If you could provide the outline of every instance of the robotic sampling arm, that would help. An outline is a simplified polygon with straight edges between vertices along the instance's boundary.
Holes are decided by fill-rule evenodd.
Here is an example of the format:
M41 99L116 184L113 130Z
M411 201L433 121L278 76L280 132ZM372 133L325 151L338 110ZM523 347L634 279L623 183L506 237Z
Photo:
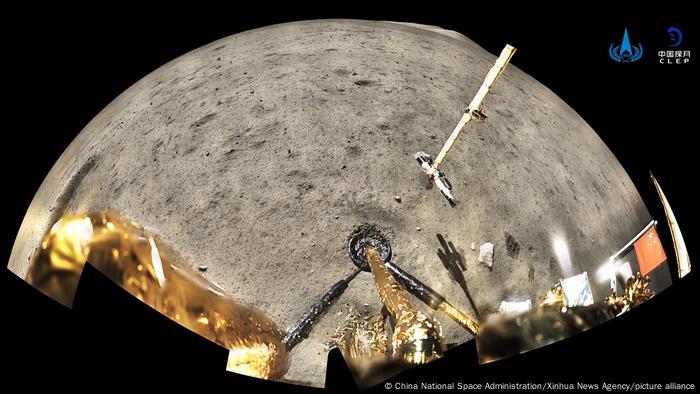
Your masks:
M485 121L487 117L483 112L483 102L497 80L504 71L511 58L517 49L507 44L494 64L494 65L489 71L476 95L466 109L465 112L435 160L428 154L421 151L416 153L415 157L431 181L430 186L434 183L453 207L456 206L456 201L451 192L452 186L441 169L444 161L448 153L455 143L457 139L473 119L479 122Z

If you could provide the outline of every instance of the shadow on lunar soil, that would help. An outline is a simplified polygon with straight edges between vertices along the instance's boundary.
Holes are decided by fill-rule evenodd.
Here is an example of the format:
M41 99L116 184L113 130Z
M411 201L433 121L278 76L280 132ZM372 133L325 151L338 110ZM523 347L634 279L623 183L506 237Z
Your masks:
M447 241L442 234L437 234L436 236L441 245L442 249L438 249L437 255L445 268L449 271L450 275L460 286L464 292L471 306L477 317L479 316L479 311L470 293L463 273L466 269L466 263L464 258L458 251L452 241Z

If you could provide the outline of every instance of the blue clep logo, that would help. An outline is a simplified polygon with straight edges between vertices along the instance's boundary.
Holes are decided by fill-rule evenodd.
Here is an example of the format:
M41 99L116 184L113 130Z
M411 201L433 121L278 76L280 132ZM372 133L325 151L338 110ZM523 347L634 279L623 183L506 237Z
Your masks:
M637 46L631 45L626 27L625 29L623 39L621 44L616 46L612 42L609 49L609 55L614 61L622 63L630 63L634 62L638 60L642 57L643 52L643 48L640 42Z
M681 43L683 39L683 35L680 29L679 29L675 27L670 27L666 30L669 35L669 43L668 47L673 48L678 47Z

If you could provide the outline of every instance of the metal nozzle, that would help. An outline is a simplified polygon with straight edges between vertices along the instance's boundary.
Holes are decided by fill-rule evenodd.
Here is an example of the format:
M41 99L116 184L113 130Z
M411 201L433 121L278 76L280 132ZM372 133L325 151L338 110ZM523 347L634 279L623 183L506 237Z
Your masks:
M370 267L366 255L366 250L369 245L377 250L382 261L386 262L390 260L392 255L392 251L390 243L382 233L378 226L371 224L363 224L357 228L350 236L348 242L348 252L355 266L366 272L370 272Z

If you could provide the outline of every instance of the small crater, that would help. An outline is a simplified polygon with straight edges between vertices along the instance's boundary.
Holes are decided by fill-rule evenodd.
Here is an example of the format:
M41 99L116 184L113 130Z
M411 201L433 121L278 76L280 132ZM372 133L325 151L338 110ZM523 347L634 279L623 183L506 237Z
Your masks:
M115 188L114 189L112 193L112 198L116 198L120 196L123 191L125 184L123 181L121 184L120 184Z
M250 147L253 148L258 148L265 144L266 142L267 141L263 139L263 140L256 141L250 144Z
M346 152L348 157L355 158L360 157L362 151L360 147L354 145L346 148Z
M214 119L217 115L217 113L211 113L204 116L195 122L190 125L190 128L198 128L204 125Z
M52 223L57 221L63 213L65 208L76 193L81 184L85 178L97 165L97 163L100 158L99 156L92 156L84 162L81 166L70 178L68 182L60 192L60 193L53 203L51 209L52 213L50 221Z
M314 185L310 183L306 182L299 184L296 186L303 192L307 192L314 188Z
M506 109L502 110L500 109L496 109L495 112L499 115L506 118L510 118L509 119L514 117L514 114L510 111Z
M508 255L512 258L516 258L518 255L520 250L520 246L512 235L508 233L503 234L505 235L506 247Z
M363 87L367 86L371 86L375 84L376 82L368 80L358 80L354 82L355 85Z
M196 151L197 147L196 145L190 145L183 153L183 155L187 155L192 153Z

